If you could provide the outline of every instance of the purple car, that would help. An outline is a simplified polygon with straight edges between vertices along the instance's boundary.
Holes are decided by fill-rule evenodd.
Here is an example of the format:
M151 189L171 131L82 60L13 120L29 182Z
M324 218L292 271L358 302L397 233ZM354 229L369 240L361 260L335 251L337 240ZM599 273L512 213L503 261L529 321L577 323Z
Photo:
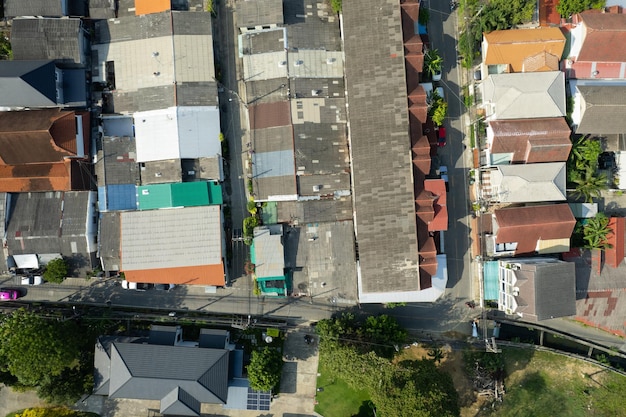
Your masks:
M0 289L0 300L4 301L5 300L14 300L19 298L20 297L20 293L16 290L8 289Z

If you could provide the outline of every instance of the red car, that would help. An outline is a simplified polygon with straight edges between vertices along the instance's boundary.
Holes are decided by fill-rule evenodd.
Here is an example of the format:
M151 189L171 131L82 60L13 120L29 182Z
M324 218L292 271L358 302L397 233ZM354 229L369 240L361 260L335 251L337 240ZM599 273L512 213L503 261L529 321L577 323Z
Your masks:
M446 131L445 127L441 126L443 127L439 127L438 132L438 146L441 147L445 146L446 144Z
M7 300L14 300L19 298L20 297L20 293L16 290L10 289L0 289L0 300L4 301Z

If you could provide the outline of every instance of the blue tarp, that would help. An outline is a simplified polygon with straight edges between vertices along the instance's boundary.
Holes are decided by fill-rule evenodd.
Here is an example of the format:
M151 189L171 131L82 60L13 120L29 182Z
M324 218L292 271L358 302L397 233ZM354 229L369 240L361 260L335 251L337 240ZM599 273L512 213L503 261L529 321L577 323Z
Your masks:
M498 294L499 290L498 281L498 261L488 261L484 263L483 280L484 278L484 296L485 300L498 300Z

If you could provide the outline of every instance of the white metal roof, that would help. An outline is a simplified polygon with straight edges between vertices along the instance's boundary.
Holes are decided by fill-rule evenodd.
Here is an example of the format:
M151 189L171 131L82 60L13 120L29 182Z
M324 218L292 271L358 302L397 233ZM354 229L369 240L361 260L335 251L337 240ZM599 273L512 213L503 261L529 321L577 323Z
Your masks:
M210 157L221 154L221 145L219 141L220 125L219 108L210 106L192 106L187 107L171 107L166 109L138 112L134 115L137 156L137 162L144 162L171 159Z

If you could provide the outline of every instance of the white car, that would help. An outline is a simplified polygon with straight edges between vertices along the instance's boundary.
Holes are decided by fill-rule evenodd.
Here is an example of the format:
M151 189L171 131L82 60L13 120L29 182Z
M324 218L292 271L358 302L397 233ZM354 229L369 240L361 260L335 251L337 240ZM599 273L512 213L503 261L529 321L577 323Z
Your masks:
M21 278L21 285L40 285L44 282L42 276L24 276L22 277Z
M123 289L139 291L145 291L146 289L146 285L144 284L139 284L135 282L131 282L124 279L121 283Z

